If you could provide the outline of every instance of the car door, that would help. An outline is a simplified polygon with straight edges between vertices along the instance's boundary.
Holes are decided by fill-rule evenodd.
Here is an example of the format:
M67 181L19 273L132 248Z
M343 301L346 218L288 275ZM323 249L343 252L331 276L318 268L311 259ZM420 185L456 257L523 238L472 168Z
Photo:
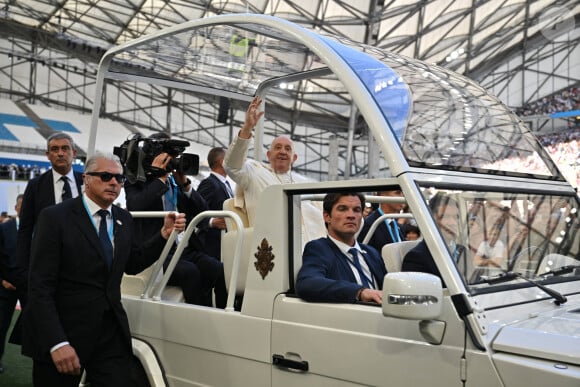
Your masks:
M307 303L294 296L280 295L275 302L272 330L272 354L274 361L272 376L272 386L302 386L306 385L327 386L354 385L414 385L461 386L460 367L464 343L464 325L455 312L449 296L445 297L441 320L421 323L415 320L407 320L383 316L380 306L353 304ZM422 332L440 332L440 343L430 343Z

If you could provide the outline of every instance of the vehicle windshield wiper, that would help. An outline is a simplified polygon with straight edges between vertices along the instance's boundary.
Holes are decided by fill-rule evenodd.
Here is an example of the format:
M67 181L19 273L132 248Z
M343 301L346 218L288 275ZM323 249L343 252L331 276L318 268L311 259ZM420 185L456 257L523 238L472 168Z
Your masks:
M538 277L555 276L559 276L561 275L570 273L577 269L580 269L580 265L566 265L554 270L552 270L538 275Z
M520 273L508 271L497 275L483 278L483 282L491 285L500 283L504 282L508 282L514 279L519 278L524 280L532 284L540 289L553 298L556 305L560 305L567 302L567 298L562 294L539 283L527 278L522 276Z

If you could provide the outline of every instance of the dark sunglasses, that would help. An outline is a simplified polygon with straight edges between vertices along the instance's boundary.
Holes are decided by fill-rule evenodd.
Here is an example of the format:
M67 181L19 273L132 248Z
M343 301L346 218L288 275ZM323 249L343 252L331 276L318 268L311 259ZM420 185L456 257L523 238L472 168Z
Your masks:
M122 184L126 181L126 176L122 174L115 174L107 172L86 172L87 175L94 176L99 176L102 182L108 182L114 177L118 183Z

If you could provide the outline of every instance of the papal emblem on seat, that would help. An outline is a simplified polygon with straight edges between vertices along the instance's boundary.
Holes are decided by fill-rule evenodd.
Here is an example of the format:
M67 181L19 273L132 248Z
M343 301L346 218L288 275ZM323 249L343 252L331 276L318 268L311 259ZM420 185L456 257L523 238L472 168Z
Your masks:
M257 260L254 264L255 268L260 274L263 280L269 272L273 270L275 264L272 262L275 257L272 253L272 246L269 245L268 241L264 238L261 242L260 246L257 247L258 252L254 254Z

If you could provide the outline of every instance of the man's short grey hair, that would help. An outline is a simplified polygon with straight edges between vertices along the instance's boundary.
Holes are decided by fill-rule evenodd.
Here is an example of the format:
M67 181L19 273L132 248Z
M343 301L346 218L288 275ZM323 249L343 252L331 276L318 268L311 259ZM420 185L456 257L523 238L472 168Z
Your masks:
M73 150L77 149L76 148L74 141L70 135L64 132L58 132L51 134L47 139L47 150L50 150L50 143L52 140L56 140L65 139L69 141Z
M85 164L85 172L96 172L96 164L99 159L103 159L115 162L122 170L123 167L117 155L107 152L97 152L88 158Z

